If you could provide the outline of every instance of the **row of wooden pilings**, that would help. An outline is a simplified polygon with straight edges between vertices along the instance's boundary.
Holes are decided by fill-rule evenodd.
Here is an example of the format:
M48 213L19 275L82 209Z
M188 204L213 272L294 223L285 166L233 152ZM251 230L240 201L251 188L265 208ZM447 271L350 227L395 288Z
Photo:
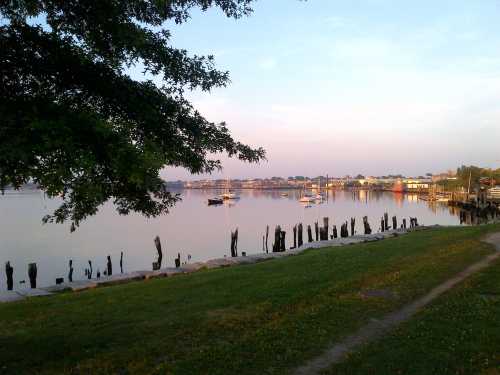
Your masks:
M37 284L38 268L36 263L28 263L28 277L31 289L37 288ZM158 270L162 267L163 252L160 237L156 235L154 242L158 255L157 260L152 265L153 270ZM7 290L13 290L14 284L14 269L10 261L7 261L5 265L7 284ZM88 267L84 267L84 272L85 278L91 280L95 275L95 278L100 279L101 275L100 269L98 267L94 275L94 269L92 261L88 259ZM113 268L111 256L107 255L106 267L103 273L104 276L113 276ZM69 269L67 277L68 282L73 282L74 269L72 258L69 261ZM120 274L124 274L123 261L124 253L121 251L119 260ZM178 268L181 266L181 257L179 252L175 260L175 267ZM55 279L56 285L64 283L64 277L59 277ZM19 284L24 284L26 280L21 280ZM188 260L192 258L188 255Z
M317 222L314 223L314 239L311 225L307 225L307 238L308 242L321 241L338 238L345 238L356 234L355 225L356 227L356 219L352 218L340 225L340 234L336 225L333 225L331 234L330 235L329 217L324 217L322 226ZM286 251L286 233L280 225L276 225L274 233L274 241L271 248L271 252L282 252ZM384 232L393 229L407 229L407 221L405 217L399 228L396 215L392 217L392 226L389 221L389 217L386 212L381 218L379 231ZM293 245L289 249L294 249L303 246L304 225L300 223L292 227L293 235ZM231 232L231 257L238 257L237 245L238 240L238 228ZM262 238L262 251L269 254L269 224ZM367 216L363 216L363 226L364 234L371 234L372 230ZM418 226L418 219L410 216L410 229ZM246 256L245 251L241 255Z
M337 238L343 238L356 235L355 231L356 219L352 218L341 225L339 234L336 224L332 226L332 232L330 235L329 218L324 216L322 226L317 222L314 223L314 239L311 225L307 225L307 242L320 241ZM282 252L286 251L286 233L279 224L277 225L274 234L274 241L271 248L272 252ZM293 245L290 249L301 247L303 244L304 227L301 222L293 227ZM160 237L156 235L154 242L158 255L157 260L152 263L152 270L158 270L162 268L163 252ZM36 263L29 263L28 268L28 276L31 288L36 288L37 284L38 268ZM13 279L14 269L9 260L5 266L7 282L7 290L13 290ZM232 257L238 257L238 228L231 235L231 244L230 249ZM380 231L384 232L391 229L388 215L386 212L381 219ZM113 276L112 256L108 255L104 272L104 276ZM84 270L85 278L91 280L94 276L94 269L92 261L88 259L88 266ZM265 234L262 239L262 250L268 253L269 227L267 225ZM68 282L73 282L74 269L73 264L73 260L69 260L69 270L67 278ZM364 234L371 234L372 230L366 215L363 219ZM179 252L175 260L175 268L181 267L181 257ZM120 273L123 274L123 259L124 253L121 251L119 264L120 268ZM416 218L410 218L410 227L418 226L418 222ZM395 215L392 218L392 228L397 228L397 219ZM63 276L56 278L56 285L64 282ZM400 228L407 229L406 219L404 218ZM97 279L101 279L101 273L98 267L95 276ZM241 255L245 256L247 252L242 252ZM21 280L20 283L25 283L25 280ZM188 260L192 258L189 254Z

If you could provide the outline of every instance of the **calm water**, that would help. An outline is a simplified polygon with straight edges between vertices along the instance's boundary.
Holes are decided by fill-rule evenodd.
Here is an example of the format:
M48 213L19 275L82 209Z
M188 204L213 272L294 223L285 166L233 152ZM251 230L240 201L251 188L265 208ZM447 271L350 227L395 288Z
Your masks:
M84 278L84 270L89 259L93 261L94 269L104 270L107 254L112 256L114 273L119 269L118 263L120 251L124 251L124 271L149 270L157 255L152 238L160 235L168 267L173 266L175 257L180 251L183 262L189 253L192 257L191 262L221 257L230 253L230 231L239 228L239 239L238 250L249 254L260 252L266 225L270 225L269 247L271 247L275 224L280 224L287 233L287 248L293 240L291 229L295 223L312 224L326 216L330 216L330 225L338 225L351 217L356 217L357 231L362 232L362 217L367 215L374 232L379 226L380 218L386 210L390 217L397 214L399 223L403 217L417 216L420 224L434 224L459 225L459 220L446 205L432 204L418 200L415 195L394 194L389 192L330 192L327 203L313 205L309 208L298 202L298 192L290 191L288 197L282 197L279 192L245 191L239 192L240 200L217 206L206 206L207 197L215 196L214 192L194 190L181 191L183 199L168 215L155 219L147 219L139 215L119 216L110 205L104 206L97 215L87 220L72 234L69 230L69 225L41 224L41 218L58 206L58 202L44 198L43 194L35 191L8 192L0 198L0 290L6 289L5 262L10 261L14 268L15 288L25 288L18 281L27 280L27 264L35 261L38 266L38 286L53 285L57 276L67 278L69 258L74 260L74 279Z

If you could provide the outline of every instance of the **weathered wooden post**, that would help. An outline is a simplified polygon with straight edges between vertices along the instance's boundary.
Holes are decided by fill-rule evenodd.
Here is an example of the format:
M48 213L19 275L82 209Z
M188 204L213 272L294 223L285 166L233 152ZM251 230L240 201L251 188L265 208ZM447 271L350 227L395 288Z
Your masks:
M71 282L73 281L73 273L74 271L73 266L73 262L70 258L69 262L69 266L68 281Z
M238 255L237 249L238 235L238 228L235 228L237 229L233 232L231 232L231 256L233 257L237 257Z
M355 218L351 218L350 222L351 228L351 236L354 236L355 232Z
M347 222L346 222L341 225L341 238L349 237L348 236Z
M99 268L98 267L96 274L97 279L100 279L101 275Z
M396 230L398 228L397 223L397 218L398 217L394 216L392 218L393 229Z
M275 233L274 237L273 250L272 248L273 253L275 252L279 252L280 248L281 240L281 229L280 225L277 225L275 228Z
M120 262L119 262L121 274L123 274L123 252L121 252L120 258Z
M315 240L318 241L319 239L319 227L318 222L316 222L314 223L315 229Z
M285 252L286 250L286 244L285 239L286 233L285 231L281 231L280 234L280 252Z
M407 223L406 218L403 218L403 229L405 229L406 231L407 227Z
M381 220L381 232L384 232L385 230L385 226L384 217L382 217Z
M298 228L298 247L301 247L303 244L303 227L302 223L299 223Z
M175 258L175 267L178 268L181 266L181 257L179 252L177 258Z
M112 276L112 266L111 257L109 254L107 257L107 276Z
M161 269L162 261L163 256L161 243L160 238L159 236L156 236L154 240L155 246L157 250L158 254L157 262L155 263L153 263L153 270L157 270Z
M370 225L368 221L368 217L366 216L363 217L364 233L365 235L373 233L372 232Z
M338 238L338 233L336 225L333 225L333 238Z
M60 277L61 278L56 278L56 285L58 285L64 283L64 278Z
M388 212L384 213L384 224L385 222L384 229L386 231L388 231L390 228L388 224L389 220L388 217L388 213L386 213Z
M10 263L10 261L7 261L5 266L6 270L7 284L7 290L13 290L13 268Z
M268 241L269 229L269 225L267 225L266 228L265 244L266 253L268 253Z
M92 263L90 260L88 261L90 268L87 273L88 280L89 279L93 278L92 277L93 270L92 267Z
M418 222L418 218L416 216L414 219L414 223L415 227L418 227L419 226Z
M325 240L328 240L329 226L329 217L324 217L323 220L323 226L325 230Z
M308 242L313 242L312 231L311 227L309 224L307 228L308 236Z
M28 266L28 274L30 282L30 287L33 289L35 289L37 284L36 280L37 278L37 267L36 263L30 263Z
M294 225L293 230L293 248L294 250L297 246L297 225Z
M265 235L263 235L262 238L262 251L265 252Z

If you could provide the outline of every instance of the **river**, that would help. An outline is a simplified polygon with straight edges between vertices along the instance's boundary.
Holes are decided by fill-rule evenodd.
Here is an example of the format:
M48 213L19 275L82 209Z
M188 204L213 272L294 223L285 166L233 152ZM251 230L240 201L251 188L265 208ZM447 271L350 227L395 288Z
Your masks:
M97 214L83 222L75 232L71 233L68 224L41 224L42 217L55 209L60 202L48 199L40 192L31 190L17 192L8 190L0 199L0 290L6 289L5 262L9 260L14 268L15 289L26 288L29 283L27 273L28 263L35 262L38 267L38 286L54 285L56 277L67 277L69 258L74 262L74 279L83 279L88 260L92 260L95 269L105 270L107 254L111 256L115 273L118 269L120 251L124 252L124 271L150 270L157 255L153 240L157 234L161 238L167 264L173 267L175 258L179 252L184 263L191 254L190 263L230 255L230 231L239 228L238 252L245 251L250 254L262 251L262 237L265 232L266 224L270 226L269 247L271 247L275 224L280 224L287 233L287 248L293 242L292 225L302 222L305 228L326 216L330 217L330 224L339 226L343 222L355 216L357 232L362 233L362 216L367 216L374 232L378 230L380 219L384 212L397 216L399 221L404 217L417 217L420 224L459 225L459 219L447 205L420 201L416 195L366 191L341 191L329 192L328 199L321 204L313 204L308 208L298 202L299 191L289 191L285 198L280 191L245 190L238 192L240 199L217 206L207 206L207 198L215 195L214 191L188 190L180 191L182 199L167 215L153 219L148 219L136 214L121 216L116 213L111 204L104 205ZM19 283L26 279L26 284Z

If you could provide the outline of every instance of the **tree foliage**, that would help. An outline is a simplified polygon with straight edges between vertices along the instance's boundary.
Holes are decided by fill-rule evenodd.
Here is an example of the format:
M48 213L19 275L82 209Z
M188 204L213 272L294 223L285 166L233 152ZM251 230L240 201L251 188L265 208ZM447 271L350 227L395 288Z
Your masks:
M190 56L187 51L172 47L166 24L187 22L191 9L217 7L229 17L239 18L250 13L250 0L96 0L0 1L0 44L1 48L0 75L0 189L12 184L16 188L27 182L34 182L51 197L60 196L64 202L54 213L45 217L44 222L72 220L72 228L111 199L121 215L135 210L149 217L166 213L179 197L169 192L158 174L163 167L185 167L192 173L208 173L221 168L221 161L213 156L222 153L250 162L257 162L266 156L261 148L254 149L233 139L224 123L214 124L203 118L184 97L185 90L199 89L205 91L228 84L228 73L216 70L212 56ZM125 73L125 68L141 64L148 80L135 81ZM161 87L151 82L153 77L160 78L163 83Z

